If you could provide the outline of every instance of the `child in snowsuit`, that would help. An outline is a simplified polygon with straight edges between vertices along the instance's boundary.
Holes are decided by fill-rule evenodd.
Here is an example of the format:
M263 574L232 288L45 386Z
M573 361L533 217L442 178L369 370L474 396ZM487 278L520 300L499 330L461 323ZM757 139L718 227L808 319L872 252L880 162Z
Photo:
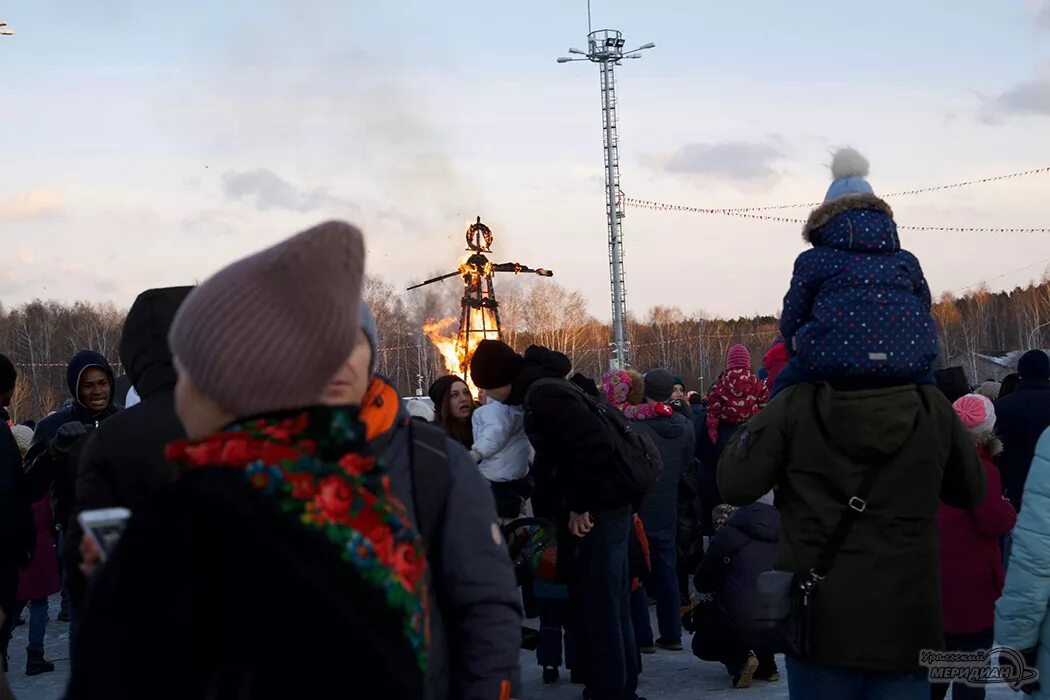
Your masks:
M789 365L779 376L774 393L794 384L824 380L861 380L861 387L905 381L933 384L932 364L938 352L936 328L931 312L931 294L916 256L901 249L891 207L876 196L865 178L870 170L866 159L853 149L843 149L835 153L831 167L834 179L823 203L811 213L802 233L805 240L814 246L796 259L790 288L784 300L780 329L793 356Z
M529 495L527 477L533 452L523 427L524 411L522 407L505 405L488 396L486 403L475 410L471 418L474 441L471 453L474 457L482 474L491 484L497 507L497 514L502 518L514 518L520 515L523 502Z
M751 371L751 355L746 347L738 344L731 347L727 355L727 367L711 390L708 395L706 425L708 438L712 444L717 444L719 436L719 424L737 426L749 420L757 414L768 400L769 390L765 383Z

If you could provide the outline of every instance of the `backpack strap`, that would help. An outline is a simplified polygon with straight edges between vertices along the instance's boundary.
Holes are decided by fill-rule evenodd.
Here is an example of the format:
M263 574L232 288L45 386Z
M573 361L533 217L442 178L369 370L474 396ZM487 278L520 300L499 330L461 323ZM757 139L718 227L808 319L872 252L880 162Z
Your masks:
M410 455L410 469L414 509L418 527L428 554L439 551L441 533L451 482L449 458L445 448L446 438L444 431L428 425L421 425L417 420L409 419ZM431 567L434 568L435 559L431 558Z

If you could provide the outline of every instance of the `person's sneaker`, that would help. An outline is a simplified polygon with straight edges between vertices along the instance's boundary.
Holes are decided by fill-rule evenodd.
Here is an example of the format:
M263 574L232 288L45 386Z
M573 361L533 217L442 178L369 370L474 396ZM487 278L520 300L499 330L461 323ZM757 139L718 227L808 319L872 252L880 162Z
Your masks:
M20 616L16 620L13 627L17 627L22 626L26 624L26 619L25 621L24 617Z
M782 680L772 656L764 659L760 658L760 663L754 675L755 679L768 682L776 682Z
M655 645L640 645L639 648L640 653L645 654L655 654L657 649Z
M552 684L557 683L560 678L559 668L555 667L544 667L543 672L543 680L544 684Z
M27 651L27 658L25 676L33 676L54 671L55 667L53 663L46 660L43 651Z
M68 610L60 610L57 616L57 621L66 623L70 622L70 614Z
M521 648L530 651L535 651L538 646L539 635L538 631L528 627L522 626L522 639Z
M733 682L733 687L738 689L751 687L753 682L754 675L759 665L759 660L752 652L739 671L734 677Z
M656 646L661 649L669 651L683 651L683 646L680 640L666 640L662 638L656 641Z

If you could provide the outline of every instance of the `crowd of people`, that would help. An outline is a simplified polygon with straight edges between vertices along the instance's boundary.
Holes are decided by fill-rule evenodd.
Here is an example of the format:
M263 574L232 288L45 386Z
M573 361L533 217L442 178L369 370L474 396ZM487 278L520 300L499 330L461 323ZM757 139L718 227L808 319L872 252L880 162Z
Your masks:
M128 312L118 356L134 394L118 395L118 375L105 356L86 348L70 359L67 375L70 401L36 423L10 420L18 368L0 357L0 534L0 653L6 673L11 629L28 609L27 676L54 671L44 652L49 597L66 590L70 628L69 698L276 698L326 695L350 687L369 697L493 700L521 697L520 648L534 644L544 683L577 683L591 700L635 700L650 654L684 653L724 666L729 686L780 682L782 652L792 699L944 698L950 685L931 681L920 661L923 650L983 651L1003 644L1034 670L1050 671L1050 356L1037 349L1024 354L1010 382L960 386L958 373L935 371L936 341L929 291L916 258L901 250L891 211L866 182L867 161L848 149L834 159L832 185L805 227L810 250L797 259L778 338L757 368L747 348L734 344L716 383L695 392L668 368L611 370L597 379L575 373L567 355L533 345L521 353L497 339L479 343L465 376L442 376L430 386L431 416L376 373L377 327L361 295L365 259L363 235L347 223L327 222L227 266L198 286L145 290ZM116 507L132 512L118 543L109 549L81 516ZM983 688L955 682L952 698L983 698ZM539 617L538 636L525 633L524 617ZM1022 689L1047 698L1037 681Z

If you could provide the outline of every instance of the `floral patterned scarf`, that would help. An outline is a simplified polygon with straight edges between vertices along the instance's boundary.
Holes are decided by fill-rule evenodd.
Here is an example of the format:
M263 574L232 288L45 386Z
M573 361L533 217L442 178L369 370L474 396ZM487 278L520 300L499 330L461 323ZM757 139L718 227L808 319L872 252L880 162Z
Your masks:
M603 374L601 382L602 393L607 403L620 409L629 420L639 421L644 420L650 420L658 416L672 416L673 410L668 404L652 403L630 404L627 399L632 387L632 378L628 372L621 370L613 370Z
M168 460L184 469L227 468L242 471L250 486L273 500L290 522L322 533L341 551L342 559L359 573L363 581L382 590L390 607L403 617L403 631L414 650L420 670L427 672L429 633L429 612L427 604L426 559L421 538L412 524L404 505L393 495L389 478L383 466L370 454L356 409L316 407L300 412L250 419L233 425L202 440L183 440L167 446Z

